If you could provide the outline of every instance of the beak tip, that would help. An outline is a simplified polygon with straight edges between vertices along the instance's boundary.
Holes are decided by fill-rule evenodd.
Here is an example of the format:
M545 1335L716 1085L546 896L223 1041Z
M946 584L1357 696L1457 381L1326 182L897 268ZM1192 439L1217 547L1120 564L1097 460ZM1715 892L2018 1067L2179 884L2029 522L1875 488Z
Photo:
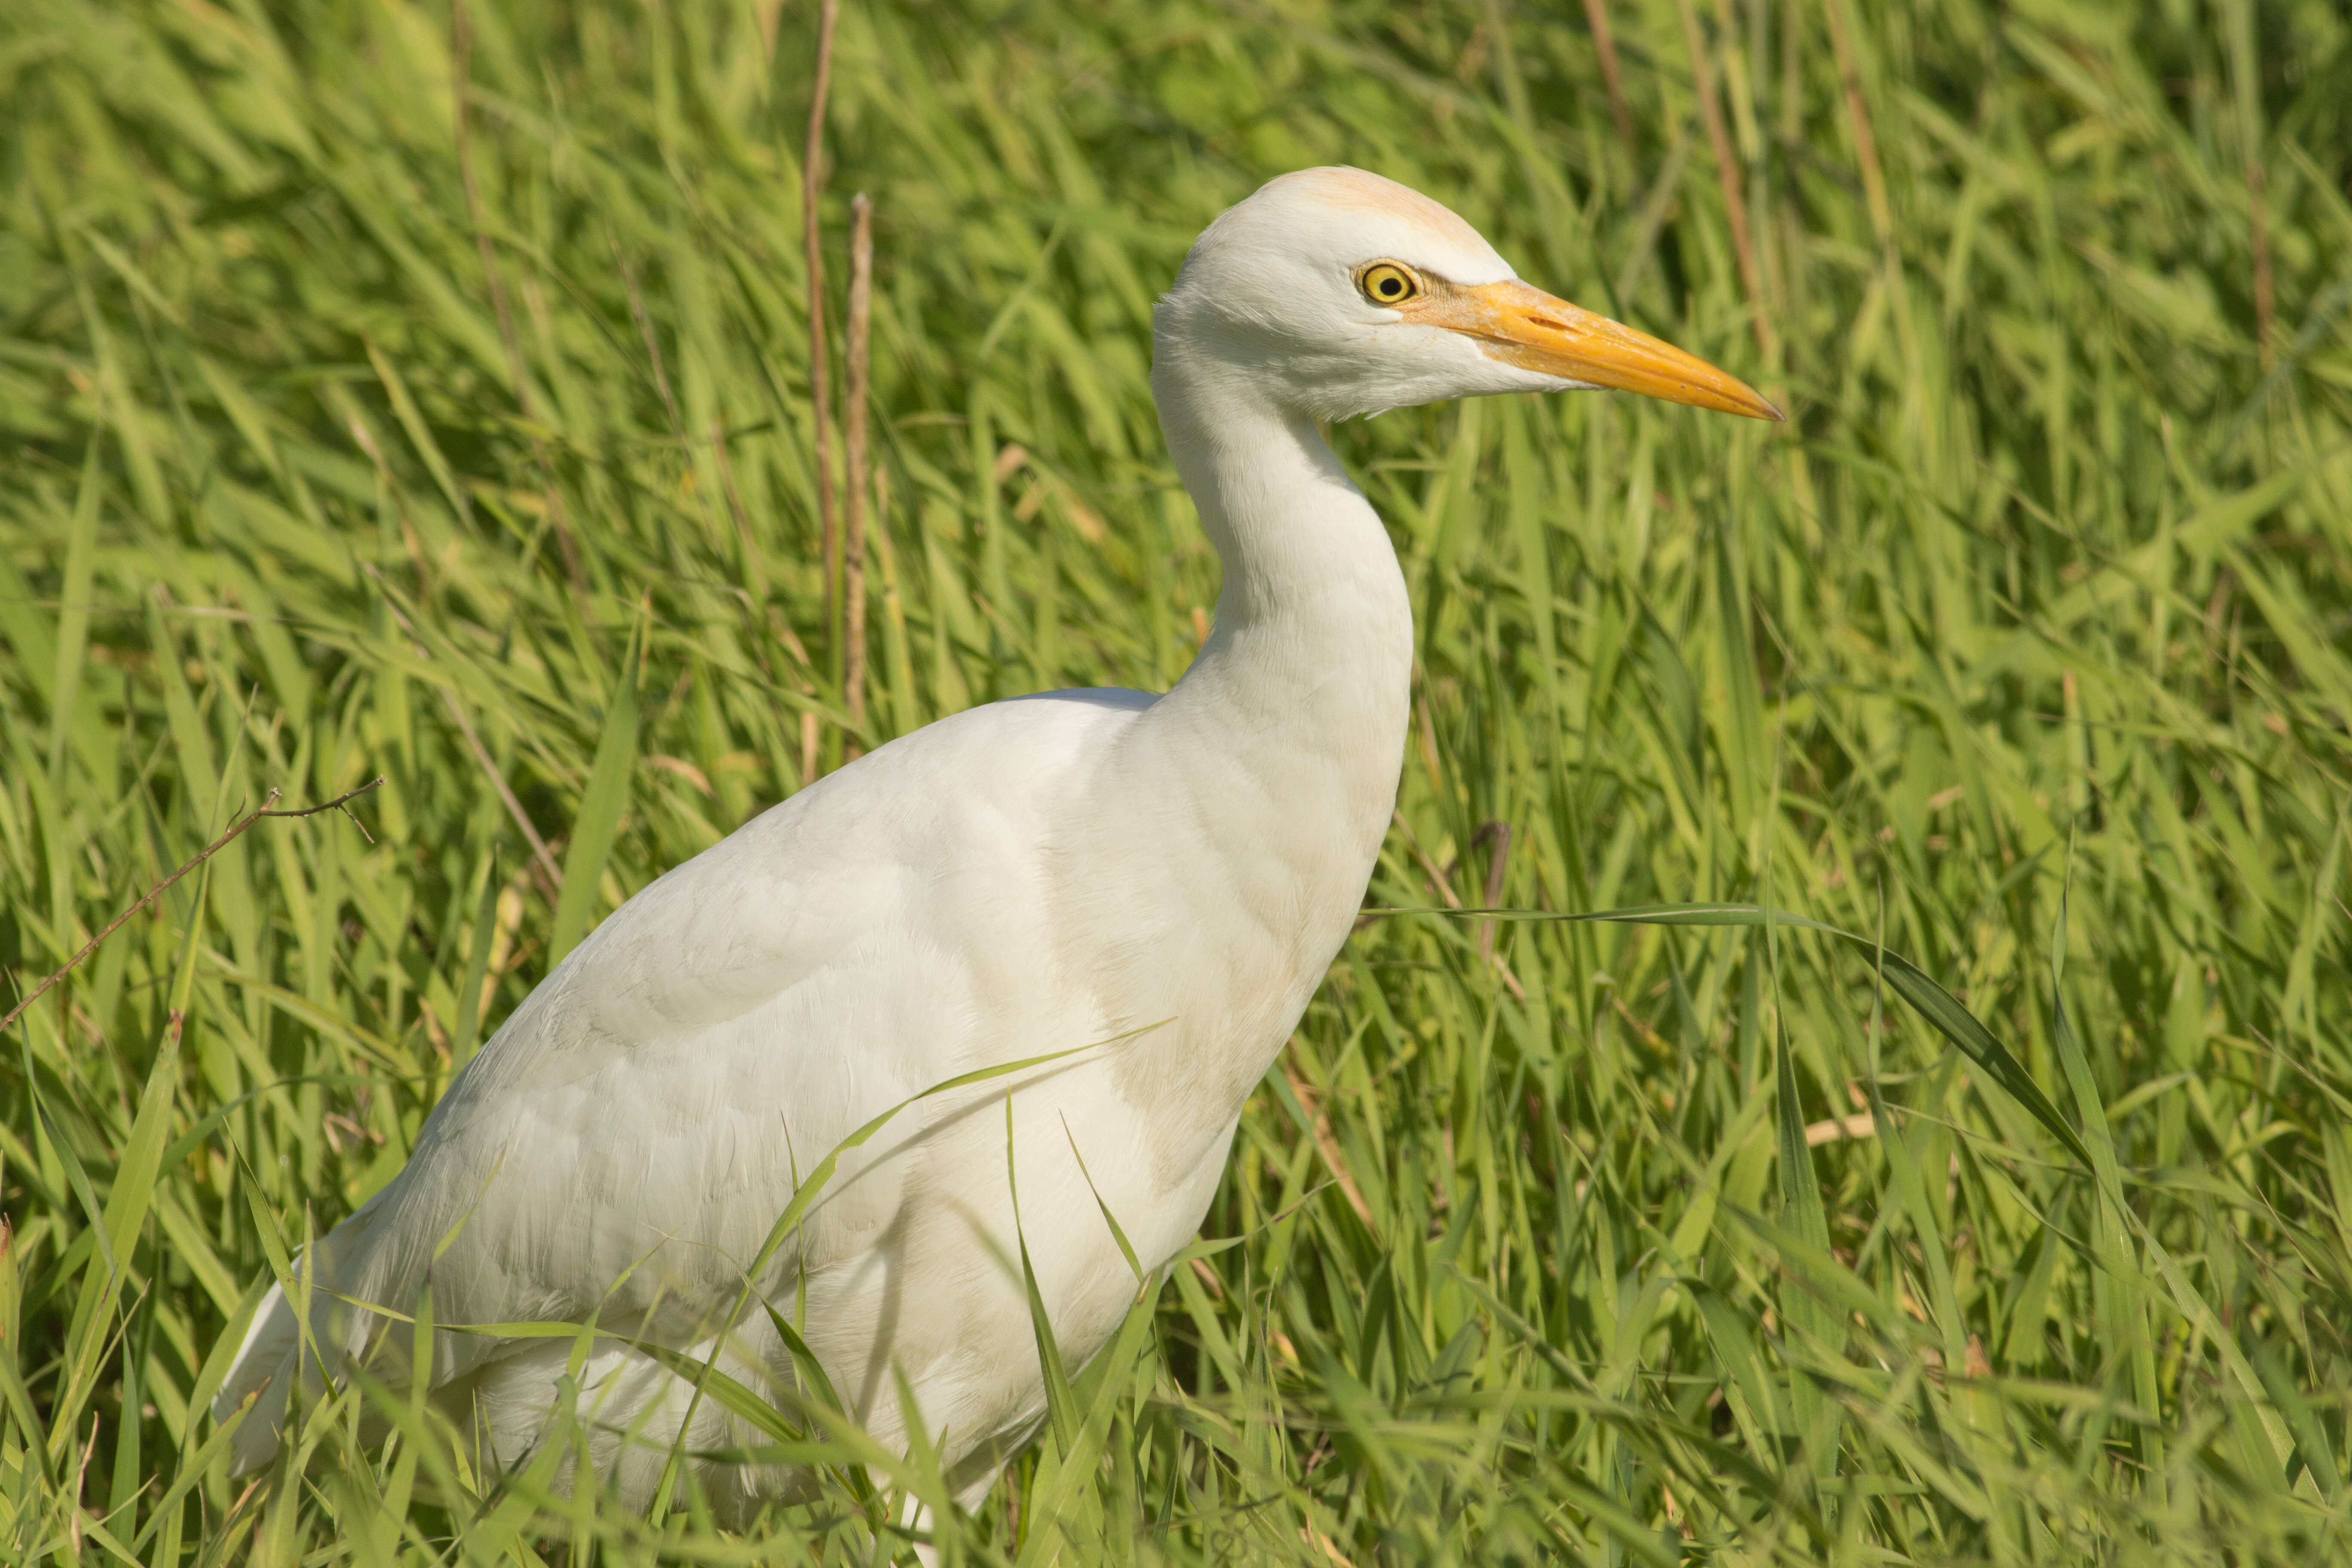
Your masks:
M1728 410L1759 420L1778 424L1786 422L1787 416L1780 406L1747 384L1726 377L1735 390L1733 395L1738 405Z

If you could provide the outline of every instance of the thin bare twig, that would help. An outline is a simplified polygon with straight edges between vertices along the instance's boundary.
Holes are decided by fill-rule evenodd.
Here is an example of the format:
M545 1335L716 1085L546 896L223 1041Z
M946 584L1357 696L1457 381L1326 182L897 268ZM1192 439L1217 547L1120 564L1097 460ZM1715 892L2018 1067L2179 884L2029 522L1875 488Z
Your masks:
M299 818L341 809L366 837L364 827L348 809L348 802L384 784L384 776L381 775L327 802L301 808L272 809L282 792L271 788L261 807L236 819L220 837L178 868L107 924L62 966L46 977L0 1020L1 1035L41 997L97 951L104 941L172 887L259 821L268 818Z
M836 531L830 454L830 389L824 331L824 282L818 207L823 181L823 141L837 0L823 0L803 174L803 205L811 399L816 498L820 522L826 640L834 648L839 648L838 605L839 541Z
M737 488L727 450L723 422L713 420L711 437L714 456L727 500L740 539L751 593L769 618L771 629L800 668L799 690L813 699L815 689L811 679L814 668L807 653L779 606L769 601L769 582L764 563ZM818 718L814 711L805 708L800 712L799 728L802 784L814 781L819 743Z
M533 850L534 857L547 880L551 899L561 893L563 879L545 841L533 825L457 698L446 687L437 689L466 741Z
M1311 1137L1325 1165L1367 1231L1377 1235L1367 1204L1351 1175L1330 1128L1328 1109L1295 1067L1286 1058L1282 1067L1286 1079L1311 1121Z
M563 879L548 849L451 689L445 686L438 689L443 700L520 829L533 847L547 883L547 894L551 901L560 893ZM387 595L384 606L409 638L420 658L430 660L433 657L409 618ZM362 571L381 582L380 576L373 563L362 563Z
M1400 808L1392 810L1392 821L1433 887L1450 910L1458 910L1464 907L1451 886L1446 874L1423 847Z
M780 606L771 602L767 608L771 632L800 668L802 674L797 685L802 695L814 699L816 691L814 683L814 666L810 655ZM815 781L819 735L818 716L814 708L804 707L801 711L801 763L800 788Z
M1740 273L1760 352L1769 360L1771 347L1759 268L1740 186L1741 168L1725 122L1702 30L1691 0L1678 0L1678 11L1691 61L1702 120L1711 145Z
M1462 911L1465 908L1452 887L1449 868L1441 867L1423 847L1400 808L1392 811L1392 821L1432 885L1450 910ZM1488 909L1494 908L1499 896L1502 872L1509 844L1508 826L1490 822L1473 838L1473 847L1488 839L1487 829L1499 829L1500 842L1489 868L1486 896ZM1494 968L1516 1000L1526 1001L1524 987L1509 966L1492 952L1493 921L1484 920L1480 941L1480 960ZM1359 930L1367 919L1380 911L1365 911L1358 916Z
M2258 155L2248 156L2245 175L2248 191L2258 353L2261 368L2267 374L2273 367L2275 358L2272 325L2274 311L2273 273L2265 216L2265 173Z
M866 625L865 565L868 475L867 412L872 258L872 203L862 191L852 199L851 274L847 303L845 405L846 485L845 492L843 571L844 626L844 688L846 713L852 731L862 729L866 717ZM860 749L854 734L845 740L845 755L853 758Z
M473 34L465 0L456 0L451 17L452 80L455 149L465 202L509 369L518 406L527 421L534 417L524 361L503 283L496 264L492 241L483 222L472 158L468 104L469 62Z
M1484 888L1484 906L1489 909L1499 907L1512 842L1512 831L1508 824L1499 821L1488 821L1481 826L1472 837L1473 849L1492 846ZM1481 960L1493 960L1496 921L1488 918L1479 923L1477 942Z
M2273 331L2274 305L2273 267L2266 216L2266 177L2263 153L2263 141L2259 85L2261 78L2258 42L2251 0L2224 6L2238 132L2247 193L2257 345L2261 368L2267 374L2275 362Z
M509 366L518 409L526 424L533 426L530 444L551 526L569 576L576 587L585 589L588 581L545 444L536 431L537 419L523 353L488 229L484 222L471 152L469 99L472 28L465 0L456 0L451 16L452 81L455 149L466 205Z
M1594 40L1616 130L1630 156L1638 153L1636 133L1623 91L1619 60L1606 9L1606 0L1584 0L1584 6Z
M1842 89L1855 142L1857 160L1874 234L1884 252L1892 255L1895 240L1891 205L1861 79L1859 58L1852 33L1852 25L1842 0L1826 0L1824 10L1829 25Z
M656 386L666 411L675 438L682 444L688 439L686 430L667 378L656 336L634 273L619 244L617 234L607 221L607 235L618 270L624 281L634 320L648 354Z

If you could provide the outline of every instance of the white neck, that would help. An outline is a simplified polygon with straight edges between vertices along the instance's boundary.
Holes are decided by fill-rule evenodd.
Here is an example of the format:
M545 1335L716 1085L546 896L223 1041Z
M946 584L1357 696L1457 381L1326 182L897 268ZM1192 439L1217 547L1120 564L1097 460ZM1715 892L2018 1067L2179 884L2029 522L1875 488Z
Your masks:
M1379 520L1307 419L1269 405L1213 363L1187 366L1162 337L1153 384L1169 447L1225 569L1214 632L1174 689L1135 717L1111 773L1094 781L1095 798L1122 803L1115 839L1091 864L1136 864L1150 885L1115 897L1170 913L1151 937L1160 962L1139 966L1110 1012L1131 1026L1174 1016L1179 1026L1141 1041L1120 1069L1137 1103L1152 1106L1163 1181L1183 1184L1219 1168L1235 1115L1284 1043L1351 928L1392 814L1405 735L1412 649L1411 609L1395 556ZM1145 865L1130 853L1139 834L1158 848Z
M1172 458L1224 568L1213 633L1171 697L1182 709L1220 710L1252 734L1273 731L1307 752L1351 756L1375 773L1383 830L1401 759L1412 649L1412 610L1394 553L1382 523L1307 416L1275 405L1223 364L1168 355L1164 347L1152 378L1160 421Z

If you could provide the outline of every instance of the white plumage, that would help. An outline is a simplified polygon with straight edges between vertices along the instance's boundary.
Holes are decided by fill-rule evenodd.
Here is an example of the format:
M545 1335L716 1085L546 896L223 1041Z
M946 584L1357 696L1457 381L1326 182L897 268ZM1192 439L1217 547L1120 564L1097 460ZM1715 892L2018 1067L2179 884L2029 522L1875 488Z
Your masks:
M1412 633L1405 587L1381 522L1318 434L1315 423L1459 395L1605 385L1775 418L1755 393L1688 356L1527 288L1466 223L1423 195L1360 171L1325 168L1277 178L1205 231L1155 315L1154 391L1171 452L1226 570L1213 636L1172 691L1068 690L981 707L901 738L805 789L633 897L561 963L473 1059L427 1121L406 1169L302 1262L318 1351L310 1381L341 1378L352 1356L398 1385L412 1363L405 1331L343 1299L412 1311L429 1279L439 1323L579 1322L703 1356L757 1389L793 1389L793 1363L761 1310L733 1320L749 1265L805 1173L867 1119L959 1074L1105 1041L1058 1062L914 1103L843 1163L757 1287L788 1313L804 1286L807 1340L853 1414L884 1444L904 1441L900 1376L971 1507L1045 1410L1006 1182L1008 1094L1024 1231L1059 1345L1074 1365L1103 1347L1136 1290L1096 1193L1150 1268L1188 1242L1211 1201L1243 1101L1270 1066L1351 926L1391 812L1405 728ZM571 1342L440 1334L431 1392L502 1467L526 1458L551 1417ZM595 1462L635 1504L649 1503L691 1402L691 1387L617 1337L600 1341L577 1387ZM214 1409L218 1419L259 1395L235 1444L241 1468L268 1459L298 1368L295 1310L277 1289L265 1299ZM789 1467L691 1460L720 1519L739 1521L796 1488ZM681 1446L691 1455L762 1440L706 1398Z

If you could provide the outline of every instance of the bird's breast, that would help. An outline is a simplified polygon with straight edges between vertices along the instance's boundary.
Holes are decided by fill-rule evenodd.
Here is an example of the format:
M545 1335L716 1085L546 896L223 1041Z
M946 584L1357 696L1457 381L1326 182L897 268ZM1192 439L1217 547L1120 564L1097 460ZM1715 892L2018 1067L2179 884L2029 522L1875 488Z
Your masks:
M1360 679L1330 681L1305 692L1286 722L1236 725L1231 714L1186 713L1181 687L1139 722L1102 781L1121 809L1088 815L1097 826L1085 850L1066 857L1061 908L1071 927L1063 951L1087 953L1087 974L1071 977L1095 993L1107 1028L1145 1030L1118 1054L1117 1084L1130 1103L1148 1110L1156 1132L1150 1149L1157 1174L1171 1187L1190 1182L1202 1161L1221 1161L1232 1122L1288 1036L1352 925L1392 808L1403 731L1402 681L1394 701Z

